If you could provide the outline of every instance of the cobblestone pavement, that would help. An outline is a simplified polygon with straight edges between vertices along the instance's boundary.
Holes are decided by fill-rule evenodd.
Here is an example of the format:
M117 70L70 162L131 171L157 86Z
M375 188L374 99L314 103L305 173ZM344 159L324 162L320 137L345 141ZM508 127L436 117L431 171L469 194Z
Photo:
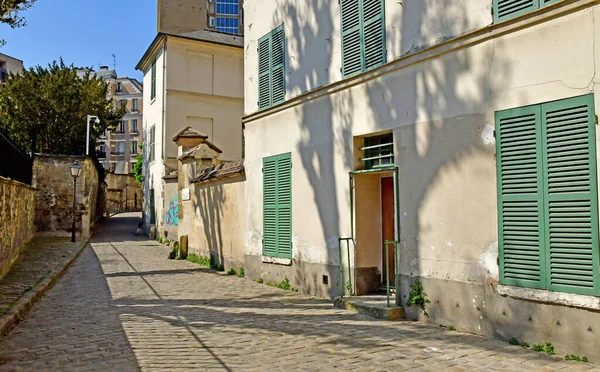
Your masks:
M46 237L44 238L35 238L26 246L12 266L10 272L0 280L0 315L5 314L20 297L26 292L30 290L46 277L65 257L69 257L77 250L81 247L80 242L74 243L70 243L70 238L58 237Z
M188 262L166 260L168 248L133 236L137 220L131 214L110 220L66 275L31 312L29 317L1 342L0 370L102 370L106 371L165 370L223 370L230 371L315 370L399 371L407 369L429 371L478 371L505 370L547 371L562 369L570 371L599 369L597 365L570 362L513 346L501 341L443 330L438 327L409 322L384 322L332 308L331 302L273 288L236 277L216 273Z

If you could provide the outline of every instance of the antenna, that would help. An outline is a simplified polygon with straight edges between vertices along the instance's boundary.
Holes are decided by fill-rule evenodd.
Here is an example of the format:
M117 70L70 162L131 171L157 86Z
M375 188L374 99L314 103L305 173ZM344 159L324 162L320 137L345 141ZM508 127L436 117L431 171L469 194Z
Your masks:
M113 70L117 71L116 70L116 57L114 53L112 53L113 61Z

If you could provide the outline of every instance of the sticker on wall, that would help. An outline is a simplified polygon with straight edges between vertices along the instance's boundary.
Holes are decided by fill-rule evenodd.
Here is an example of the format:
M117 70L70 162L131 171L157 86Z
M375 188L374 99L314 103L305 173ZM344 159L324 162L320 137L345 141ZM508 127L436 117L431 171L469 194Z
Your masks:
M190 199L190 188L185 188L181 190L182 198L183 201L189 201Z
M175 195L171 200L166 215L165 222L167 226L178 226L178 195Z

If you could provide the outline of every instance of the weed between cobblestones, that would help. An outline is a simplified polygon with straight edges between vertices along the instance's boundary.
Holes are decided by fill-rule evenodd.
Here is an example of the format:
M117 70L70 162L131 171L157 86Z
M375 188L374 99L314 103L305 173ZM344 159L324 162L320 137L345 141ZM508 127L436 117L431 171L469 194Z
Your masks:
M586 356L582 356L582 357L572 354L565 356L565 360L570 361L575 361L587 363L589 362L588 358Z

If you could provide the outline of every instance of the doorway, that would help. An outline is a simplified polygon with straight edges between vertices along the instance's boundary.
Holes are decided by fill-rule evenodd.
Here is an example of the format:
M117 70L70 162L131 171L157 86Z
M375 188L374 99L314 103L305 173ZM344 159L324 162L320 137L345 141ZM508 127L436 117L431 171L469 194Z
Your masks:
M385 177L381 179L381 205L382 239L381 243L382 255L381 253L382 260L381 264L382 270L382 285L385 285L388 272L390 276L390 285L392 286L395 282L395 250L393 245L390 246L388 254L387 266L386 263L386 250L385 241L395 241L395 219L394 196L394 181L393 177Z

